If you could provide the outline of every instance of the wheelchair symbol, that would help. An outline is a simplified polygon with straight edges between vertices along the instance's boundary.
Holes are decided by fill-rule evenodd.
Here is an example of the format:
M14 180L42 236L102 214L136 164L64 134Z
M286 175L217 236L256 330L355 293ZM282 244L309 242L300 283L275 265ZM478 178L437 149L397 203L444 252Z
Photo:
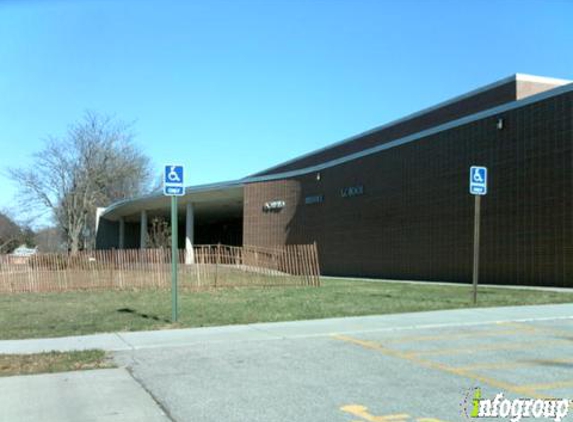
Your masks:
M474 172L473 177L473 181L477 183L483 183L485 182L483 173L484 173L483 169L475 169Z
M176 166L170 166L170 170L167 175L168 181L171 182L176 183L180 183L181 181L181 179L179 175L175 169L176 169Z

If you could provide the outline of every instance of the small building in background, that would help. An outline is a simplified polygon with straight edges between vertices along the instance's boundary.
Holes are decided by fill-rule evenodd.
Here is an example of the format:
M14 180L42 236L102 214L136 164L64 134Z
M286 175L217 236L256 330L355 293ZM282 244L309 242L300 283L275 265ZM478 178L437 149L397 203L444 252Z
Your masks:
M27 247L27 245L21 245L13 251L10 255L11 259L11 263L16 264L24 264L28 262L30 256L37 254L38 251L37 247L31 248Z

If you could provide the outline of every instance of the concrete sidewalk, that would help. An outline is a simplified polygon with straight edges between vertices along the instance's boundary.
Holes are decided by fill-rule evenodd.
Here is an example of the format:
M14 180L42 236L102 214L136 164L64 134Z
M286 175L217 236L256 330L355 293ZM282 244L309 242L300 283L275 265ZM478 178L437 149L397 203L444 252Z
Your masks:
M103 369L99 370L8 377L0 379L0 421L34 422L41 421L65 422L69 421L134 422L167 422L171 420L161 409L144 388L133 379L125 369Z
M509 321L535 321L561 319L573 319L573 304L550 305L446 310L373 316L338 318L272 323L261 323L245 325L134 332L109 333L80 336L42 339L10 340L0 341L0 354L21 354L36 353L54 350L63 351L94 349L102 349L106 351L123 351L162 347L179 347L205 343L262 340L274 340L288 338L315 337L327 336L332 334L359 333L424 328L488 324Z

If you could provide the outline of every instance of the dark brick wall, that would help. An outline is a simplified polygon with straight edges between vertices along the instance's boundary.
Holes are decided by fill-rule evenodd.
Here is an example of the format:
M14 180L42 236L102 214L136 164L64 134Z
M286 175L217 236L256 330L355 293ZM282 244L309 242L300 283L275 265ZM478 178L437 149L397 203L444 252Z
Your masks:
M554 85L536 82L518 81L509 82L441 107L416 117L376 131L305 157L284 165L279 166L271 171L266 171L258 174L274 174L307 167L318 164L389 142L396 139L469 115L536 94L554 88Z
M445 106L422 115L374 132L361 137L300 159L288 164L282 165L271 171L259 173L263 174L271 174L303 168L331 160L394 140L449 121L512 101L516 100L516 85L513 81L490 90L485 91L476 95Z
M567 93L502 114L505 124L503 131L496 128L497 116L478 121L401 146L322 171L318 181L315 173L294 179L252 184L245 187L244 243L252 245L317 242L323 274L370 276L409 279L471 281L474 199L468 192L469 167L473 164L489 167L489 193L482 201L482 239L480 280L485 283L573 285L573 170L572 93ZM279 199L286 202L285 208L278 213L263 213L263 202ZM364 195L343 198L339 190L343 188L361 185ZM324 202L306 206L304 198L313 195L323 195Z

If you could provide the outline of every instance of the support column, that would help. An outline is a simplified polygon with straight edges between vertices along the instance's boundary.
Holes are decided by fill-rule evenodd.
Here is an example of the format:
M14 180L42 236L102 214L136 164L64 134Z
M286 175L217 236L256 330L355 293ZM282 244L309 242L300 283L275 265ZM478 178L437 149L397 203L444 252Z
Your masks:
M118 248L120 249L124 249L125 245L125 220L122 216L119 220L119 237Z
M186 203L186 226L185 249L185 264L189 265L195 263L193 246L194 244L194 212L192 203Z
M96 237L98 231L100 219L101 219L101 216L105 210L105 207L97 207L96 210L95 225L95 229Z
M140 249L144 249L147 247L148 231L147 232L148 226L147 211L142 209L141 213L140 224L141 225L140 232Z

